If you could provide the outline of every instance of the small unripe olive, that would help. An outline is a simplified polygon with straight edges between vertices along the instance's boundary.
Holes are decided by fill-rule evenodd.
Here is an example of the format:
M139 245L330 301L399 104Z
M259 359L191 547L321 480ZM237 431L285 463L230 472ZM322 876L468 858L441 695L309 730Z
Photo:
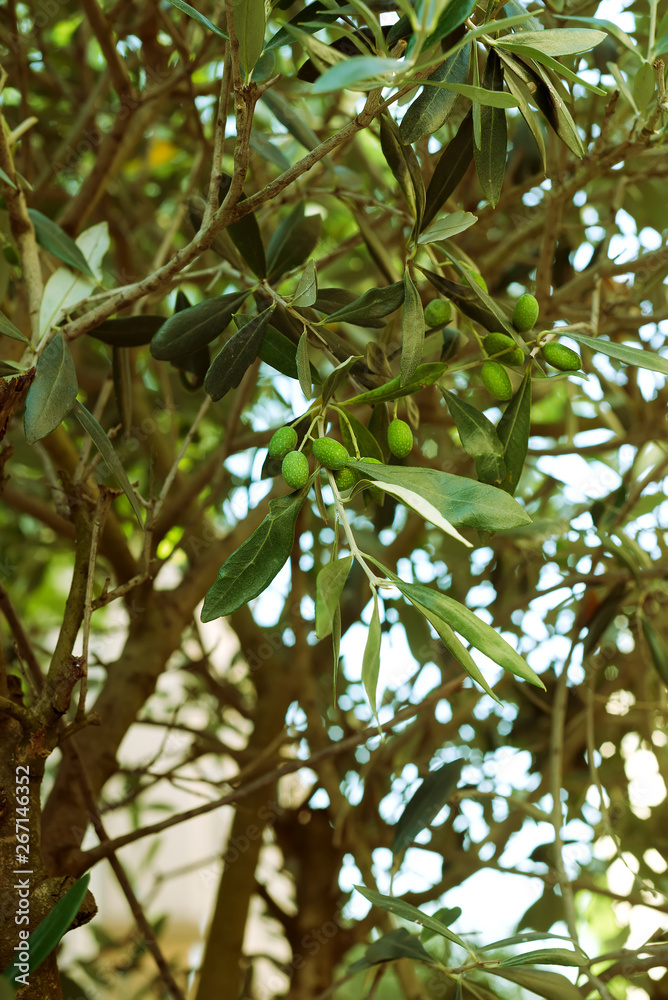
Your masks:
M395 419L388 425L387 440L390 451L395 457L402 458L406 457L411 451L413 447L413 434L409 425L404 421L399 419Z
M336 472L334 477L338 488L341 491L346 491L352 488L357 481L358 475L353 469L346 467Z
M425 322L428 327L435 327L440 326L446 323L450 320L452 312L450 301L443 299L436 299L429 302L424 310L424 318Z
M283 459L289 452L294 450L297 444L298 436L294 428L286 426L278 429L273 435L269 443L268 450L268 457L275 459Z
M483 363L481 371L481 378L485 387L492 396L496 399L502 401L511 400L513 393L511 379L502 365L495 361L487 361Z
M284 457L282 465L282 475L285 482L294 489L298 489L304 486L308 482L309 476L309 467L308 460L302 452L295 451L291 451Z
M326 468L333 471L339 470L346 466L350 459L349 455L346 449L340 442L328 437L322 437L315 440L313 444L313 453L316 459Z
M562 371L577 371L581 369L582 362L580 357L575 351L564 345L551 341L541 346L541 352L546 361L552 366Z
M484 349L488 356L493 356L504 364L515 365L523 364L524 354L521 349L517 346L511 337L502 333L491 333L486 335L483 341Z
M539 307L538 302L534 296L530 294L523 294L516 302L513 313L512 321L516 329L522 333L530 331L535 325L538 319L539 311Z

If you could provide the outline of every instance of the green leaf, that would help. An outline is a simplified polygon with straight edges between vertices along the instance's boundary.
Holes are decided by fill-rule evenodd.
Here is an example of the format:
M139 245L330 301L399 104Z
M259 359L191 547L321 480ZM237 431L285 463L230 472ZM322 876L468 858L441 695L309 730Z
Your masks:
M275 118L286 128L288 132L302 144L309 151L316 148L320 144L320 140L318 136L303 119L300 105L299 110L273 89L266 89L262 96L262 100L270 109Z
M516 332L510 320L503 309L498 305L494 298L479 285L471 276L471 272L450 251L446 246L441 246L441 250L454 267L465 280L473 295L473 301L477 300L479 314L491 315L496 322L496 327L490 328L483 319L478 320L491 332L496 332L500 327L508 333L511 337L515 338ZM465 296L466 304L455 302L470 318L475 318ZM422 269L426 276L434 283L430 275Z
M513 328L509 320L504 316L503 323L499 318L500 309L488 295L487 298L493 306L493 311L485 305L476 292L479 287L476 281L465 284L458 284L421 266L420 269L434 287L443 295L450 299L466 316L482 325L491 332L496 332L500 327L512 335ZM444 245L440 243L439 248L449 256ZM461 267L461 273L471 275L465 269Z
M573 943L573 939L569 937L549 932L533 931L529 931L519 933L495 942L479 947L479 952L485 952L494 949L500 949L512 945L548 939L553 939L567 941Z
M371 56L352 56L327 70L316 80L313 86L313 93L321 94L346 89L372 89L379 86L391 86L390 76L405 69L403 62L394 59Z
M500 485L501 489L505 490L512 496L516 491L524 465L530 433L531 415L531 382L530 369L527 369L521 384L508 404L500 420L496 430L503 447L503 458L506 468L506 475Z
M461 85L439 84L438 86L452 91L459 95L463 96L474 102L474 103L499 109L514 108L518 106L518 101L511 95L504 92L497 92L486 89L482 86L462 84Z
M400 376L393 378L384 385L347 399L340 404L347 406L354 404L365 403L375 404L388 401L392 401L415 392L426 386L436 383L448 367L447 363L433 362L419 365L415 372L413 380L409 385L402 385Z
M484 194L492 206L496 206L500 196L506 164L507 142L507 131L506 114L502 107L485 105L481 111L481 139L480 148L474 145L474 157L479 180ZM502 92L504 83L503 64L494 49L489 52L482 86L489 92Z
M352 435L354 434L361 456L372 457L381 462L383 461L383 455L381 447L373 433L365 426L351 413L346 413L345 418L341 415L340 422L340 428L343 443L351 456L356 456L355 443Z
M402 318L401 386L405 386L412 382L418 367L421 361L424 347L425 327L424 314L419 293L407 269L404 273L404 298Z
M364 326L367 321L375 321L390 314L398 309L404 301L404 282L400 281L388 286L370 289L350 303L338 309L327 318L327 323L340 322L346 322Z
M40 212L34 209L28 209L28 214L34 227L37 242L60 260L86 275L96 280L95 276L79 247L62 229L51 220Z
M265 335L265 331L275 307L271 305L261 313L256 315L239 327L238 332L229 338L211 364L204 381L204 388L213 401L217 401L224 397L231 389L238 386L246 372L257 358Z
M29 961L29 975L38 968L55 948L72 923L78 912L89 885L91 875L87 873L76 881L71 887L58 901L53 908L39 924L29 937L28 943ZM3 980L13 986L17 984L17 977L22 974L18 969L12 974L13 962L3 974Z
M374 589L373 598L373 611L368 630L367 639L362 660L361 678L371 708L374 715L378 721L377 706L377 691L380 663L381 633L378 599L377 593Z
M538 106L553 130L576 156L580 157L584 156L584 147L572 118L549 73L540 65L530 65L518 59L514 59L502 48L497 48L498 54L506 65L511 60L510 65L524 83L530 87L532 103Z
M413 605L433 627L445 647L474 681L489 695L498 703L501 704L500 700L494 693L481 672L471 654L458 638L453 630L447 623L440 619L417 601L410 599Z
M385 492L390 494L398 499L406 506L418 513L427 521L432 523L449 535L459 541L467 547L473 547L453 526L450 522L432 502L421 494L404 485L389 483L374 478L374 482ZM368 480L364 479L355 486L355 495L368 485Z
M310 34L313 34L324 26L333 22L339 18L338 12L322 9L320 0L307 5L286 23L300 28ZM265 51L270 51L279 47L291 44L296 40L290 31L283 27L270 39L265 47Z
M350 555L340 559L332 560L323 567L318 574L316 582L315 625L316 637L321 640L332 633L334 616L354 558Z
M313 306L316 302L318 289L317 286L317 275L314 262L311 258L308 262L300 278L292 300L292 305L296 306L307 307Z
M504 77L506 85L517 101L521 113L533 137L539 152L544 173L548 171L544 136L539 123L530 105L530 92L519 76L512 71L516 67L510 56L503 60L505 67Z
M24 423L26 442L30 444L34 444L56 429L73 406L78 389L77 374L69 347L59 331L43 352L37 363L36 374L26 397Z
M45 285L40 305L39 324L39 333L40 339L59 323L62 316L88 296L95 286L94 280L82 276L65 267L60 267L51 274Z
M634 41L620 28L615 23L608 20L591 17L567 16L563 14L558 14L559 19L579 23L589 24L601 29L610 34L618 41L626 47L632 52L637 55L638 49ZM655 50L654 55L660 54Z
M517 502L502 490L474 480L433 469L370 464L351 461L349 465L366 478L375 481L384 489L384 484L404 489L416 494L451 525L475 528L479 530L506 530L530 523L531 519Z
M425 210L422 224L423 228L431 222L463 178L473 158L474 153L472 113L470 110L461 123L455 136L441 154L435 168L427 189Z
M494 44L499 47L515 53L525 58L530 58L550 70L558 76L580 85L597 95L606 96L607 92L602 88L589 83L585 78L577 74L548 54L532 45L527 45L522 42L508 41L513 36L505 36ZM524 35L518 36L523 39Z
M427 965L438 966L438 961L425 950L417 935L412 934L405 928L399 927L389 932L373 942L368 947L363 957L352 964L348 970L349 974L364 970L374 965L406 958L412 961L420 961Z
M258 223L254 211L227 226L227 232L244 259L258 277L266 277L267 267L263 243ZM232 179L230 175L223 172L218 194L219 204L222 203L229 189ZM245 200L246 196L242 194L239 200L239 205Z
M286 376L295 379L300 378L297 364L297 348L294 343L270 325L267 329L258 355L262 361ZM310 369L312 381L317 382L321 381L316 369L311 364Z
M545 971L529 969L503 969L489 967L484 970L490 974L514 983L548 1000L582 1000L582 995L575 985L563 976L559 974Z
M144 314L107 320L92 330L88 331L88 335L94 338L114 347L134 347L148 345L157 332L165 323L165 316Z
M433 589L423 585L406 583L393 574L388 574L400 591L410 600L421 605L462 635L473 646L505 670L545 690L544 684L518 653L490 626L465 606Z
M143 526L143 514L141 505L125 471L110 441L108 436L95 418L79 401L75 400L72 407L72 411L99 451L110 470L115 476L127 497L138 519L140 526Z
M394 828L394 836L391 849L394 856L403 852L423 829L429 827L448 800L458 783L463 765L462 759L446 763L428 773L405 807L403 812Z
M354 888L373 904L401 918L421 925L467 950L467 946L461 938L453 932L444 924L401 899L388 896L362 886L354 886Z
M418 239L418 244L428 244L450 238L467 230L477 222L478 218L469 212L457 211L436 220L422 232Z
M203 346L211 342L225 330L248 295L248 291L240 292L235 291L200 303L187 309L182 310L165 320L151 342L150 352L153 357L159 360L173 361L190 355Z
M436 44L465 22L472 13L476 5L476 0L451 0L439 18L436 29L427 39L424 46L424 50Z
M324 405L333 397L339 386L346 380L350 370L354 365L363 360L362 356L352 356L339 365L328 375L323 384L321 396Z
M532 965L538 964L577 967L585 967L589 965L589 959L581 950L561 949L551 949L547 948L519 954L500 960L499 965L505 967Z
M468 72L471 45L464 45L440 65L427 79L420 93L407 109L399 128L399 136L402 143L406 145L417 141L425 135L431 135L444 125L452 111L457 99L457 93L445 88L430 86L428 82L455 85L465 84Z
M293 547L296 521L308 494L308 485L300 491L287 496L269 501L269 512L257 529L223 564L219 570L217 580L207 592L201 614L201 621L206 622L229 615L256 597L266 589L282 568L289 557Z
M311 371L308 350L308 338L306 329L304 329L298 344L296 357L298 377L302 391L308 401L311 399L312 393Z
M668 686L668 651L662 639L658 634L649 620L643 616L641 620L644 635L651 654L652 660L656 670L664 685Z
M282 222L272 236L267 247L267 262L270 280L274 280L290 270L300 265L308 258L318 241L322 227L322 219L320 215L304 216L304 202L300 201L295 207L288 217Z
M15 190L17 190L17 186L8 175L1 167L0 169L0 179L6 184Z
M403 145L400 139L399 129L395 121L388 113L384 113L380 120L380 133L381 149L386 160L405 197L407 203L416 221L416 228L419 228L424 210L426 194L422 172L418 159L412 147Z
M506 468L503 456L504 449L494 426L486 416L456 394L440 388L452 418L456 425L463 448L474 460L478 477L481 482L492 485L497 485L505 479Z
M14 340L30 345L31 342L22 333L3 313L0 313L0 333Z
M185 13L199 23L203 27L220 37L227 40L229 36L221 29L211 22L208 18L183 0L166 0L174 7Z
M231 0L232 12L235 30L239 43L239 60L248 80L252 71L259 58L263 48L265 27L265 7L264 0Z
M606 33L598 30L570 28L560 28L537 31L521 31L521 45L528 46L553 57L583 53L590 50L606 39ZM500 44L514 43L514 39L512 35L497 40Z
M583 346L629 365L657 372L668 376L668 359L651 351L630 347L624 344L619 344L577 333L573 333L569 331L568 336Z
M290 161L282 150L277 146L272 143L263 135L256 131L252 131L249 142L251 149L263 160L273 163L282 172L289 169L291 165Z

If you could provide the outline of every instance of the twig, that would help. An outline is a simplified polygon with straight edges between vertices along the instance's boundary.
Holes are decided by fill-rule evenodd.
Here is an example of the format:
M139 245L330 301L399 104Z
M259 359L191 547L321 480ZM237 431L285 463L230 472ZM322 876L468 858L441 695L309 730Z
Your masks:
M101 527L112 499L112 495L106 491L99 491L93 519L88 570L86 582L84 609L81 663L83 672L79 694L79 699L74 723L82 722L84 718L87 689L89 639L90 633L90 624L93 610L92 597L99 539Z
M27 665L34 688L39 692L42 688L44 683L44 677L40 666L28 637L4 587L0 584L0 609L5 617L16 642L17 650Z

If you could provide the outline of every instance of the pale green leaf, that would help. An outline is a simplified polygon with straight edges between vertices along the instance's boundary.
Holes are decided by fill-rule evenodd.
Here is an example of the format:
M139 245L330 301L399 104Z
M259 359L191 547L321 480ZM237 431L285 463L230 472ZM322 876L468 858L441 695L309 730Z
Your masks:
M183 0L167 0L171 5L183 12L196 21L203 27L222 38L227 40L229 36L224 31L214 24L204 15Z
M0 313L0 333L14 340L20 341L26 344L30 345L30 341L23 334L3 313Z
M432 362L419 365L415 372L413 380L410 384L402 386L400 376L393 378L384 385L344 400L340 405L348 406L353 404L364 403L374 404L394 400L413 393L425 386L435 384L447 369L447 363L437 362Z
M404 298L402 318L401 386L405 386L411 383L422 358L424 343L425 329L424 314L419 293L415 284L407 269L404 273Z
M265 5L264 0L231 0L232 12L236 34L239 42L239 59L247 78L250 78L251 73L263 49L265 26Z
M78 388L77 375L73 359L68 345L59 331L43 352L37 363L36 374L26 397L24 422L26 442L32 445L56 429L74 405Z
M440 510L424 496L404 486L394 483L388 483L379 478L374 477L374 482L385 492L390 494L398 499L406 506L418 513L427 521L432 523L437 527L469 548L473 545L465 539L442 514ZM368 479L362 479L355 487L355 495L368 485ZM350 464L359 471L360 466L369 468L368 463ZM374 466L374 473L383 466Z
M296 360L298 377L301 389L307 400L311 400L312 391L311 369L308 348L308 337L306 327L301 336L297 347Z
M418 244L427 244L450 238L468 229L478 221L477 217L470 212L459 211L443 216L431 223L421 234L418 239Z
M378 596L374 590L373 601L373 610L362 661L361 679L373 714L377 719L377 692L380 664L381 630L379 613Z
M490 974L511 982L538 995L546 1000L582 1000L582 995L575 985L560 974L546 971L530 969L502 969L488 967L485 971Z
M332 560L323 567L318 574L316 582L315 630L317 639L323 639L332 632L335 613L353 561L352 555L340 559Z
M500 704L500 699L496 696L484 677L468 649L460 641L453 630L447 623L440 619L417 601L411 599L411 602L433 627L445 647L474 681L480 685L487 694Z
M523 31L519 33L522 45L530 46L552 57L582 53L590 50L606 39L606 33L598 30L571 28L560 28L537 31ZM500 38L497 42L506 44L514 40L513 35Z
M67 264L91 278L95 277L80 248L59 226L46 216L34 209L28 209L28 214L34 226L37 242L55 256Z
M87 229L76 238L76 245L81 251L93 274L98 283L102 280L102 263L105 255L108 251L110 246L109 230L107 221L103 221Z
M357 885L353 887L364 896L368 901L386 911L392 913L398 917L421 925L432 930L439 935L467 950L467 946L461 938L449 929L446 925L401 899L385 895L365 887Z
M370 88L380 86L387 86L391 84L390 76L404 69L404 63L393 59L370 56L354 56L325 71L315 82L312 89L314 93L325 93L347 89Z
M569 331L568 336L583 346L626 364L658 372L664 375L668 375L668 359L654 352L608 341Z
M318 288L317 287L317 277L314 262L311 258L308 262L300 278L294 293L292 302L293 306L310 307L316 302Z
M475 461L477 475L481 482L493 485L503 482L506 472L506 468L503 456L503 445L498 436L496 428L486 416L458 395L439 387L452 417L455 422L463 448Z
M45 285L40 306L39 327L40 338L57 324L63 314L68 312L88 296L95 286L94 280L75 273L67 268L58 268L49 278Z

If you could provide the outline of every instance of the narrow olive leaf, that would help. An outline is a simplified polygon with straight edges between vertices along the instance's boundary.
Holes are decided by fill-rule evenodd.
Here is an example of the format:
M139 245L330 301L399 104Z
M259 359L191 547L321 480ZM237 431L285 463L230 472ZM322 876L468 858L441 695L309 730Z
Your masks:
M290 168L291 164L289 159L281 149L272 143L264 136L260 133L254 131L251 134L249 142L251 148L260 158L272 163L282 172Z
M436 220L422 232L418 239L418 244L427 244L450 238L465 231L475 224L479 220L471 212L457 211Z
M584 146L573 120L550 74L541 66L535 65L531 67L524 63L524 67L528 72L535 87L532 96L532 100L538 107L555 133L575 155L581 158L584 154Z
M651 63L647 62L642 62L638 68L633 79L633 97L638 108L645 108L649 105L653 98L656 85L656 73Z
M573 333L569 331L568 336L578 343L608 357L636 367L658 372L664 375L668 375L668 359L654 352L608 341L601 338L595 338L578 333Z
M249 293L245 291L225 294L180 311L165 320L151 342L150 353L157 360L173 361L190 355L201 347L211 342L225 330Z
M451 90L428 85L429 83L464 84L468 74L471 45L465 45L439 65L427 79L421 92L411 104L404 115L399 128L400 141L406 145L417 141L424 136L433 134L446 122L454 107L458 94Z
M51 220L40 212L34 209L28 209L28 213L33 225L37 242L56 257L77 270L96 280L95 276L77 244L57 225Z
M308 349L308 338L306 328L305 328L300 338L297 348L296 360L298 377L301 389L307 400L311 400L312 392L311 370Z
M350 555L343 558L331 561L324 566L318 574L316 582L315 625L316 637L321 640L332 633L334 618L339 601L353 562L353 557Z
M34 444L56 429L71 409L76 399L78 384L76 370L69 347L60 330L46 348L37 362L35 377L26 396L24 422L25 436L28 444Z
M143 514L141 505L125 471L105 431L94 417L79 401L75 400L71 409L74 414L99 451L102 457L125 493L138 519L140 526L143 526Z
M582 1000L582 995L575 985L560 974L546 971L529 969L504 969L488 967L484 970L489 974L511 982L547 1000Z
M511 95L504 92L494 92L477 85L462 85L439 84L439 86L452 91L459 95L467 98L476 104L501 109L514 108L518 106L518 101Z
M406 386L413 381L416 371L421 361L424 347L425 329L424 313L419 293L407 269L404 273L404 299L402 317L401 385Z
M399 927L389 932L371 943L368 947L363 957L352 964L348 969L349 974L355 973L379 964L406 958L412 961L418 961L431 966L439 966L439 962L425 950L418 936L410 933L407 929Z
M507 474L503 455L504 447L493 424L486 416L456 394L440 388L451 416L456 425L463 448L474 460L478 477L481 482L492 485L496 485L502 482Z
M28 961L29 970L28 975L32 974L48 957L71 926L78 912L89 885L91 874L87 873L76 881L60 899L30 935L26 947L29 956ZM20 976L25 984L25 971L20 971L13 962L3 975L3 979L12 986L17 985Z
M530 371L528 367L521 384L508 404L496 428L498 437L503 447L503 458L506 468L506 474L499 486L512 496L516 491L526 458L531 421L531 378Z
M401 853L411 844L422 830L429 827L448 800L458 783L463 765L463 760L456 760L444 764L428 773L405 807L403 812L394 828L394 836L391 849L394 856Z
M469 651L457 637L454 631L447 623L440 619L417 601L410 599L413 605L433 627L445 647L474 681L491 697L500 704L500 700L491 689Z
M362 90L371 89L380 86L390 86L392 76L403 69L403 63L394 59L371 56L352 56L327 70L316 80L313 86L313 93L321 94L346 89Z
M246 372L257 358L262 344L267 326L275 307L272 305L239 327L238 332L228 340L213 361L204 379L204 388L213 401L217 401L224 397L231 389L238 386Z
M493 107L486 104L481 111L481 139L480 148L474 146L474 158L479 179L483 192L491 205L495 207L499 199L506 165L507 141L507 127L505 110L501 107ZM503 65L495 50L490 49L483 78L483 87L489 92L502 92L504 81Z
M363 326L369 321L375 321L396 311L402 304L404 300L404 282L400 281L388 286L370 289L350 303L340 308L329 316L327 322L347 322Z
M422 173L419 162L412 147L404 145L400 142L399 128L388 112L381 116L380 125L380 133L381 149L386 160L405 197L407 203L417 223L421 218L424 209L426 194Z
M471 278L471 272L461 262L458 258L454 256L446 246L441 246L442 251L450 261L452 265L466 281L479 305L496 319L497 325L492 332L499 329L499 325L504 330L514 339L516 336L516 332L510 320L504 311L496 302L494 298L479 285L477 281ZM466 310L462 306L462 312Z
M516 40L526 46L530 46L552 57L582 53L590 50L606 39L606 32L597 30L572 28L559 28L536 31L522 31L518 33L521 37ZM515 43L515 38L511 35L498 40L506 43Z
M435 497L427 498L408 486L391 482L387 482L375 473L384 466L374 466L374 475L373 482L383 491L397 498L406 506L412 509L426 520L471 549L472 544L465 539L453 526L434 502ZM364 478L355 485L355 495L369 486L369 478ZM368 468L368 463L361 463L362 467ZM353 466L359 470L360 464Z
M231 0L232 12L235 30L239 44L239 59L247 78L250 78L251 73L263 49L265 26L265 7L264 0Z
M343 443L351 456L356 456L356 444L361 456L375 458L379 461L383 462L383 455L379 443L369 429L365 426L351 413L347 413L345 417L340 419L340 428Z
M149 344L157 332L165 323L165 317L156 315L139 315L106 320L93 330L88 331L88 335L94 338L114 347L137 347Z
M294 343L270 325L266 331L258 356L266 364L290 378L299 379L299 373L297 363L297 348ZM320 383L321 379L315 367L311 364L310 369L312 382Z
M322 219L320 215L304 216L304 203L302 200L281 224L272 236L267 247L267 262L270 279L274 280L283 274L303 263L310 255L318 242L322 227Z
M567 949L552 949L546 948L529 952L525 952L499 961L499 966L504 967L524 966L537 964L544 965L552 965L576 967L585 967L589 965L589 958L579 949L575 950Z
M507 671L544 689L544 684L518 653L490 626L465 606L433 589L423 585L405 583L392 573L391 578L399 590L409 599L420 604L463 636L471 645Z
M439 935L467 950L468 948L464 941L456 934L449 929L446 925L401 899L385 895L365 887L357 885L353 887L364 896L368 901L386 911L392 913L398 917L418 924L433 931Z
M505 317L502 323L498 316L499 308L495 303L493 309L488 308L478 297L473 286L478 287L476 282L472 284L458 284L420 266L421 271L438 291L452 301L466 316L485 327L489 332L495 332L499 330L499 326L510 334L513 329L509 320ZM446 248L440 243L441 250L446 253ZM465 274L465 268L460 269Z
M266 89L262 96L262 100L270 109L275 118L285 127L287 131L309 151L314 150L321 142L318 136L303 119L300 106L292 104L273 89Z
M377 591L374 591L373 600L373 610L362 660L361 678L370 706L375 717L378 722L377 705L377 690L380 665L381 631Z
M329 287L323 288L319 287L314 307L317 310L324 313L328 316L341 308L354 302L359 298L358 294L348 289L344 288Z
M465 22L475 8L477 0L450 0L446 8L439 18L436 28L426 40L424 46L425 50L440 41Z
M246 262L258 277L266 277L267 267L263 242L255 213L251 212L236 222L229 225L226 230L238 250ZM218 193L219 203L224 200L232 180L231 176L223 173ZM243 193L238 202L244 201L246 197Z
M0 313L0 333L12 339L22 342L26 344L30 344L30 342L14 324L2 313Z
M611 21L595 17L567 16L563 14L558 15L560 20L570 21L592 25L598 29L602 29L613 36L623 45L636 55L638 54L638 49L634 41L620 28L615 23ZM658 42L653 55L661 54L658 50L659 44Z
M338 12L323 9L319 1L307 5L286 23L301 28L309 34L313 34L324 26L337 20L339 16ZM285 45L290 45L296 40L290 31L283 27L274 34L265 47L265 51L270 51Z
M308 262L300 278L294 293L292 304L296 306L309 307L314 305L316 301L318 292L317 283L317 275L314 262L311 258Z
M455 136L441 154L426 191L426 201L422 227L426 227L433 219L460 183L473 159L474 152L472 110L470 111L461 123Z
M479 947L477 951L484 952L494 949L500 949L512 945L531 942L540 940L553 939L566 941L575 944L574 940L570 937L549 932L541 932L527 931Z
M323 385L321 394L323 405L331 399L338 388L347 378L349 372L356 363L364 359L360 356L352 356L340 364L329 373Z
M664 685L668 686L668 651L663 641L657 633L652 624L647 618L643 617L641 619L643 631L656 671Z
M183 0L168 0L166 1L196 21L207 30L226 40L228 39L228 35L221 29L214 24L204 15Z
M17 190L17 186L14 182L4 170L0 167L0 179L6 184L12 188L12 189Z
M418 391L424 387L435 384L447 369L448 364L439 362L432 362L420 365L415 372L413 380L409 385L402 386L400 376L393 378L384 385L344 400L340 405L348 406L353 404L366 403L373 404L395 400Z
M365 479L376 480L383 489L389 486L407 490L419 497L451 525L492 531L509 529L530 523L531 519L519 503L501 489L474 480L433 469L370 464L350 461L350 467L363 474Z
M509 90L516 99L521 113L533 137L539 152L544 173L547 173L547 161L544 135L537 118L530 105L530 92L520 77L513 71L516 65L510 56L503 58L505 68L504 78Z
M505 36L495 44L519 55L526 59L530 59L555 74L557 78L564 78L583 87L588 90L600 96L605 96L607 92L602 88L590 83L583 77L574 72L556 59L532 45L532 46L512 41L506 45L506 39L513 36ZM523 40L523 35L519 36Z
M229 615L256 597L266 589L282 568L289 557L293 547L296 521L308 495L309 485L300 491L287 496L269 501L269 513L256 530L223 564L219 570L217 580L207 592L201 614L201 621L206 622Z

